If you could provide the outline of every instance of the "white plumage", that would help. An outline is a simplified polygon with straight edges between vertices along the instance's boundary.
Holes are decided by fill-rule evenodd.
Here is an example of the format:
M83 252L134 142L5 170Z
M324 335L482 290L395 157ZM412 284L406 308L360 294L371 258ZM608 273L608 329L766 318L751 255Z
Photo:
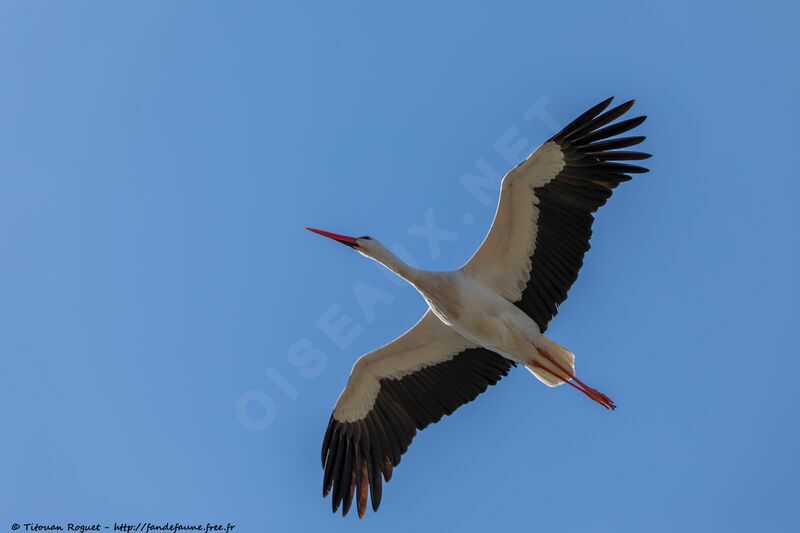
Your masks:
M591 234L592 215L607 199L617 184L646 169L617 161L645 159L649 154L617 150L640 143L645 137L610 138L640 125L645 116L610 124L630 109L632 100L606 112L610 98L580 116L505 176L494 222L484 242L468 262L456 271L431 273L408 266L372 237L353 238L317 230L311 230L347 245L382 264L412 284L426 300L430 308L415 326L391 343L358 359L347 385L336 404L322 445L323 495L331 493L334 513L341 503L345 515L355 498L360 518L366 510L367 494L371 494L374 511L380 504L383 480L388 481L417 430L439 420L493 385L516 364L522 364L550 387L566 382L606 408L615 408L610 399L574 377L574 355L542 334L579 273Z

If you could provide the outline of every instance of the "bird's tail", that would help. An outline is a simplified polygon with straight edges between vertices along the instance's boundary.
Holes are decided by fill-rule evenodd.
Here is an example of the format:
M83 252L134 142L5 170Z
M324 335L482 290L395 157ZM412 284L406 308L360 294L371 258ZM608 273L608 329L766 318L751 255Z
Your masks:
M526 368L532 373L541 381L550 387L554 387L568 381L572 377L565 376L563 371L558 368L545 358L541 357L539 353L535 353L532 361L524 363ZM559 365L570 372L571 376L575 376L574 354L548 338L541 336L536 340L535 344L536 348L543 350L549 354Z

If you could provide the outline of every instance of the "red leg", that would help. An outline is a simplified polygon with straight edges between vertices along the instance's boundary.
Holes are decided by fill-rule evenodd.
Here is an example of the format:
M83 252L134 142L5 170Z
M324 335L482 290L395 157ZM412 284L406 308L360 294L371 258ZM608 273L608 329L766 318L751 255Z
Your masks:
M531 364L535 367L540 368L560 379L565 381L569 385L585 394L589 398L606 408L614 410L616 407L612 400L602 393L590 387L581 381L559 363L547 352L536 345L537 352L543 357L564 373L564 376L559 375L551 370L534 361Z

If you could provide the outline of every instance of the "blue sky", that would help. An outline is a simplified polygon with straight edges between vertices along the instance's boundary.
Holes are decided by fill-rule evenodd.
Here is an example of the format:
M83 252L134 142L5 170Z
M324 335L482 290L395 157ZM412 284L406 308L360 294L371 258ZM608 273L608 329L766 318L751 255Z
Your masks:
M13 523L232 522L239 531L353 531L530 530L567 532L788 530L796 525L798 347L795 341L798 255L795 213L800 186L795 160L798 116L797 7L788 3L686 2L411 4L390 8L363 3L5 2L0 9L0 348L0 431L0 529ZM610 95L637 99L636 110L651 117L642 127L652 171L621 187L598 216L586 266L548 334L575 353L580 376L615 400L620 409L610 414L569 388L548 389L521 369L451 417L419 434L384 491L382 508L362 521L330 515L330 501L321 499L320 443L330 412L356 358L404 332L426 309L420 296L353 252L304 231L303 226L377 237L428 269L458 268L482 240L493 216L497 190L483 198L462 185L463 175L502 174L518 162L503 146L534 147L579 113ZM443 238L432 245L423 228L433 220Z

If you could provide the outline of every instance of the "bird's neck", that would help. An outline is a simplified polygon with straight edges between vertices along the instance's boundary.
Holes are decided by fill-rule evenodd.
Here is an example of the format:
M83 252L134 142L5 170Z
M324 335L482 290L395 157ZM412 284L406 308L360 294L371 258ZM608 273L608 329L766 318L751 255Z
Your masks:
M374 257L374 259L396 274L404 279L416 287L422 273L424 272L409 265L390 252L387 251L379 257Z

